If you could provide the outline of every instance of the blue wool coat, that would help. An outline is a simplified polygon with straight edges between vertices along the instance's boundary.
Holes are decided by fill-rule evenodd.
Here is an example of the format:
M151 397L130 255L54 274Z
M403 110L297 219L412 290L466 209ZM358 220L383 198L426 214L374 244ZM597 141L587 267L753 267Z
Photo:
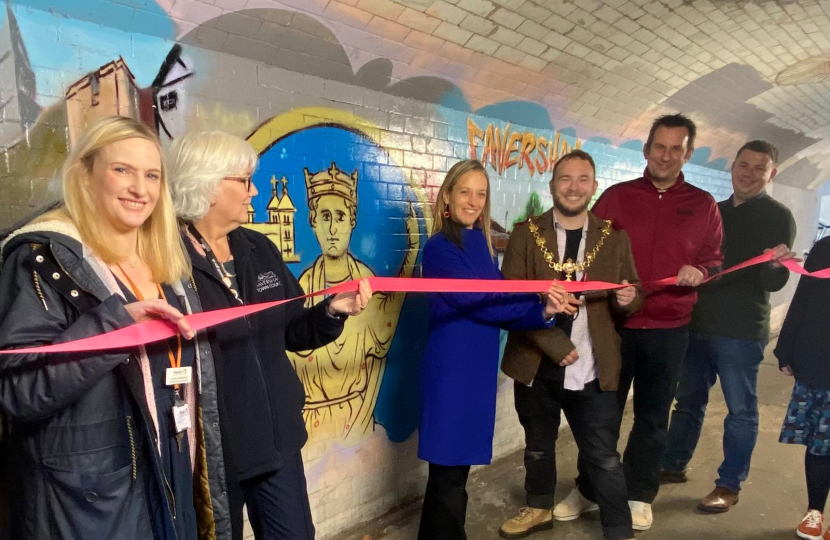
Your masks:
M421 413L419 431L419 459L445 466L487 464L491 461L495 416L498 370L500 329L525 330L544 328L553 323L544 319L544 306L536 295L522 294L436 293L428 295L429 313L429 336L421 367ZM428 278L503 279L496 260L491 257L482 231L478 229L462 229L463 250L439 233L430 238L422 251L423 276Z

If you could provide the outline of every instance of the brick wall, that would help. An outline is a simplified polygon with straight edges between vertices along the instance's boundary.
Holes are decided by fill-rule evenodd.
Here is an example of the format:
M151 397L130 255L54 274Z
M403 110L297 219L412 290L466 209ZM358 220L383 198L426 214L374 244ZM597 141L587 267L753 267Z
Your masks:
M348 175L357 172L358 210L349 253L377 275L419 274L417 254L429 235L432 202L449 166L472 153L485 160L492 180L493 217L507 230L530 209L547 209L552 202L546 187L554 157L578 145L596 157L600 189L642 174L643 122L668 107L666 98L705 69L689 59L706 57L702 51L679 56L655 32L663 15L642 2L544 3L546 7L521 0L476 0L397 2L378 0L263 2L179 0L175 2L71 1L44 12L43 2L28 0L7 9L0 35L0 52L13 51L0 70L13 63L15 70L0 81L3 100L12 98L0 119L0 225L7 225L60 192L57 173L72 136L96 114L129 114L156 126L165 145L189 129L223 129L248 138L261 155L252 227L272 236L276 230L268 209L272 198L290 194L294 261L288 265L299 278L321 253L309 223L304 172L325 174L332 164ZM366 381L354 403L377 400L368 430L360 430L349 415L328 419L307 413L311 437L304 453L312 509L320 538L325 538L422 494L426 468L417 458L417 369L425 335L425 300L410 295L400 307L366 315L369 329L350 326L345 334L367 348L347 362L353 381ZM729 174L718 160L730 152L705 147L685 169L688 180L724 200L731 192ZM500 377L494 458L521 448L523 437L513 409L512 386ZM799 247L814 235L815 194L797 187L782 186L773 194L792 206L800 222ZM639 87L650 67L612 64L647 56L646 43L679 60ZM733 146L747 135L715 126L701 140ZM324 350L293 358L300 373L310 373L333 352ZM364 366L381 366L380 374L363 376ZM388 343L370 341L377 333L390 332ZM784 306L790 292L774 296L776 305ZM715 70L726 63L713 57L707 64ZM690 23L680 20L675 27L682 33ZM281 228L274 239L285 250ZM679 65L692 70L681 77ZM584 57L591 66L576 65Z

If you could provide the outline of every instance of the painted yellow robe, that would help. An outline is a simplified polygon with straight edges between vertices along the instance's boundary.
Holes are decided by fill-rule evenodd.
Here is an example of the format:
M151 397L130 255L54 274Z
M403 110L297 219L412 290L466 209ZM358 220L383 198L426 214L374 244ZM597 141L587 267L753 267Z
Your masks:
M374 429L373 414L385 368L385 360L393 339L405 297L405 293L376 293L363 313L347 319L343 333L335 341L320 349L289 354L306 392L306 402L303 413L310 442L335 438L352 445ZM407 221L408 241L406 255L398 273L398 277L411 277L419 247L418 224L413 212ZM305 292L318 291L337 284L325 281L324 256L320 256L298 279ZM349 274L347 281L375 276L374 272L364 263L347 253ZM323 297L308 297L305 305L309 307L321 302Z

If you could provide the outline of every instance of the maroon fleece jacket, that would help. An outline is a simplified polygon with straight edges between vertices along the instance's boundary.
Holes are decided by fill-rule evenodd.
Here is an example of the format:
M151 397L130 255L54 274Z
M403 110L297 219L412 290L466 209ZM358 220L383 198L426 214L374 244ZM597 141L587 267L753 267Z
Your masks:
M677 275L681 267L687 265L695 266L703 272L705 277L719 268L723 261L721 250L723 233L721 217L715 200L708 192L686 183L681 172L676 184L661 194L655 187L646 169L643 177L614 185L605 190L592 209L593 213L603 219L611 220L614 228L625 230L630 238L636 268L639 276L646 287L648 282ZM696 288L672 286L648 292L642 308L626 320L625 327L638 329L675 328L689 323L697 295Z

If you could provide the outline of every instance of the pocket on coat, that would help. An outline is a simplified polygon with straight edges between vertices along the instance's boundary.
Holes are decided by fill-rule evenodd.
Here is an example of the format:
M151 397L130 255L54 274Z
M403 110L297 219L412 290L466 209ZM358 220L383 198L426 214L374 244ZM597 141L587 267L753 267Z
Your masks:
M140 479L134 479L135 468L129 446L118 445L96 450L47 457L42 460L46 483L46 502L51 520L51 527L55 540L84 539L152 538L152 532L149 522L149 514L143 483Z

